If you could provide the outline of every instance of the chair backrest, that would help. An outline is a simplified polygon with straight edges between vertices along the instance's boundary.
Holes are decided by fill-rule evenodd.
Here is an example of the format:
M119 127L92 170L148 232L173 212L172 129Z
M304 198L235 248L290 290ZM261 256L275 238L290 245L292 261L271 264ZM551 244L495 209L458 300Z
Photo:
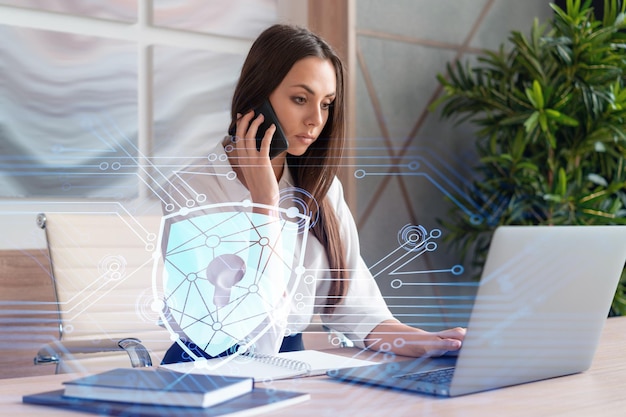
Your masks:
M161 216L132 216L109 213L47 213L39 215L38 222L45 231L51 261L54 284L61 322L61 340L92 339L115 339L121 336L138 337L151 331L158 331L161 345L169 343L167 331L158 325L159 313L152 310L155 299L152 289L153 254L156 250ZM142 340L149 348L151 340Z

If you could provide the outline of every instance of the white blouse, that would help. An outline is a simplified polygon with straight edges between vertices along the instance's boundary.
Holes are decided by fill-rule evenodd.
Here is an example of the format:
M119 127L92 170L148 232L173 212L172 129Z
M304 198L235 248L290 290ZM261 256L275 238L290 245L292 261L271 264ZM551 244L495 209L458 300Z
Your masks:
M342 185L336 177L329 190L328 195L340 223L340 232L346 252L346 267L349 271L350 280L348 292L341 303L337 305L331 314L324 314L323 310L330 287L329 267L324 246L309 232L304 253L303 265L306 270L299 280L292 279L288 285L289 293L297 296L287 301L278 320L274 317L272 329L259 338L255 345L258 351L271 354L277 352L284 336L301 332L310 324L314 314L319 314L322 322L330 328L342 333L359 347L364 347L364 340L374 328L383 321L393 318L372 275L361 257L357 229L352 215L344 199ZM163 210L165 215L204 205L233 202L241 203L251 198L248 190L237 178L225 152L223 143L219 143L206 158L198 159L169 179L166 193L163 197ZM278 185L281 191L295 186L286 165ZM302 234L296 238L301 245Z

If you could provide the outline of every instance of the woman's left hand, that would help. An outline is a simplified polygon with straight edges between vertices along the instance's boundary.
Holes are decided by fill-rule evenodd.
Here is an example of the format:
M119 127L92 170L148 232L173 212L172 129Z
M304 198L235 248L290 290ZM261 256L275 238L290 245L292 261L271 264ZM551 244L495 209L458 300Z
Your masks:
M440 356L448 352L453 352L460 349L466 333L466 329L459 327L444 330L437 332L429 332L406 325L396 321L388 320L375 327L369 335L365 343L368 348L377 350L393 352L398 355L416 357L427 357Z

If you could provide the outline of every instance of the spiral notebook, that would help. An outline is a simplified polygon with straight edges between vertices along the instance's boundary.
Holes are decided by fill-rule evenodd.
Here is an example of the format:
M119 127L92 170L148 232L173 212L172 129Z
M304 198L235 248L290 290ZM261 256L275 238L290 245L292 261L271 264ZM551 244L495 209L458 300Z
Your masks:
M227 361L221 357L204 361L175 363L160 366L167 369L184 373L195 373L242 377L251 377L257 382L308 376L323 375L328 371L336 370L345 368L372 365L377 362L312 350L301 350L303 351L285 352L274 355L254 354L246 354Z

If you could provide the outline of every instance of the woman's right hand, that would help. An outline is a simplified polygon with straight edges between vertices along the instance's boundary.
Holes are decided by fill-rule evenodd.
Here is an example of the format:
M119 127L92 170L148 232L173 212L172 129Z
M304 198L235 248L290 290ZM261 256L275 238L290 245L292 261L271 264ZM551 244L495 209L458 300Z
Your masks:
M279 191L277 175L271 162L269 155L270 144L276 128L273 123L266 131L259 151L256 146L256 135L259 127L264 119L263 113L254 118L254 111L251 111L242 116L238 114L235 137L232 138L232 148L231 155L235 157L235 169L240 179L250 192L252 201L256 203L273 206L277 206L279 201Z

